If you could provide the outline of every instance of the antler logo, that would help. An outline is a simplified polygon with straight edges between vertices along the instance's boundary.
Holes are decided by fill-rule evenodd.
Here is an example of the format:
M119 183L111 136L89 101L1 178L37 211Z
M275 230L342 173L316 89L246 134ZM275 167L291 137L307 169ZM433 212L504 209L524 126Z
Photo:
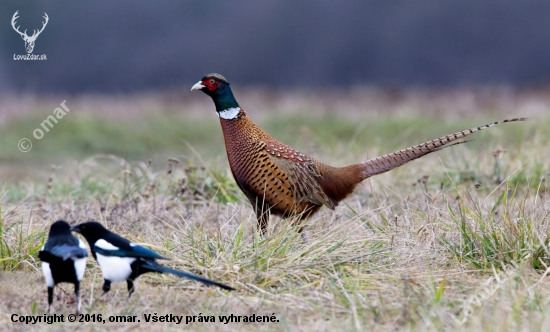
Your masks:
M26 33L27 29L23 32L19 32L19 27L20 26L16 27L16 20L20 17L16 15L18 15L18 11L16 11L12 18L11 24L14 30L21 35L22 38L25 42L25 47L28 54L32 53L35 45L35 42L37 38L44 29L46 26L49 20L49 18L47 14L44 15L45 22L42 22L43 24L42 28L39 30L34 29L33 35L29 37Z

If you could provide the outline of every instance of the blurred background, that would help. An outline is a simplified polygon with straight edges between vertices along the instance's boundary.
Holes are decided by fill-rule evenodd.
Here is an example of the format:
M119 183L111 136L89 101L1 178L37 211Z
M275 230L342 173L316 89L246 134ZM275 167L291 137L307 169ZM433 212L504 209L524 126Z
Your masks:
M211 100L200 92L190 93L189 88L206 73L217 72L228 78L240 103L258 123L280 140L322 159L331 154L339 164L404 147L505 116L537 116L542 124L548 125L550 64L550 2L541 0L469 0L453 1L431 0L385 1L345 0L184 1L170 0L159 2L128 0L79 2L8 0L0 4L0 118L0 180L9 181L41 175L40 169L45 165L84 160L98 154L112 154L132 160L163 160L169 156L224 161L223 141ZM13 55L26 54L23 41L11 26L11 19L18 9L20 30L29 32L42 26L44 11L49 17L49 23L37 39L33 54L48 56L46 61L16 61ZM65 100L70 111L41 139L34 138L31 133ZM21 138L29 138L33 145L31 151L23 153L16 146ZM521 131L522 139L535 134ZM516 126L508 130L524 130L525 126Z
M385 1L359 0L327 1L312 0L218 1L164 1L160 4L149 1L122 0L118 1L99 0L82 2L40 1L2 1L1 22L0 91L67 92L73 93L92 92L114 93L177 87L195 81L207 72L222 72L236 84L287 87L345 87L368 84L388 86L490 84L530 85L547 83L550 76L550 19L550 2L542 0L474 0L452 1L430 0ZM48 60L43 62L13 61L13 53L24 53L22 41L9 25L12 15L17 9L20 14L19 23L23 29L39 29L44 11L51 17L47 27L37 40L35 54L48 54Z

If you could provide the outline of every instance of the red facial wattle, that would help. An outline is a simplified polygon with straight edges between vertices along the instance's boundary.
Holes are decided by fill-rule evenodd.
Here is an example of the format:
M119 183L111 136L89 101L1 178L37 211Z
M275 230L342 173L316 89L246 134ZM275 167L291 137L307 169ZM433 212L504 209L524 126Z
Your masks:
M217 80L210 78L203 81L203 85L209 89L211 91L217 90L219 83Z

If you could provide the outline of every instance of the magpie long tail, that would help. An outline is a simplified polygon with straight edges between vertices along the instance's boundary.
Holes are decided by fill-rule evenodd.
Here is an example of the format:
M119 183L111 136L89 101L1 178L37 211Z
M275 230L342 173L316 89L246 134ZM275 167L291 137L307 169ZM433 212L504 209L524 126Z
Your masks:
M221 283L205 278L189 273L173 269L163 266L159 264L154 264L148 263L147 266L150 269L157 272L166 273L170 273L183 278L187 278L193 280L198 281L205 284L209 286L217 286L223 289L230 290L236 290L231 287Z

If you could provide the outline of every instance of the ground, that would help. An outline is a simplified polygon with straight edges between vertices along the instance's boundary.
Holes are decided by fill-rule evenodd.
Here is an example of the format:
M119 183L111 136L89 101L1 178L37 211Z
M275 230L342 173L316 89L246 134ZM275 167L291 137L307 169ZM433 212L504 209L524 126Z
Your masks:
M510 117L531 116L532 121L499 125L474 135L475 141L446 149L366 181L334 211L323 209L305 224L305 237L296 232L295 221L272 217L267 238L260 238L252 209L235 184L225 158L223 140L213 105L207 97L178 91L127 96L4 96L0 101L5 107L0 115L3 142L0 151L0 209L0 324L4 329L111 330L147 329L151 331L170 331L182 328L194 331L320 331L351 330L488 331L546 330L550 309L548 236L549 232L550 196L546 179L550 173L550 95L544 90L512 91L504 88L448 90L385 90L360 88L347 91L234 91L243 109L275 138L335 167L364 160L461 130ZM164 264L229 284L238 290L232 293L168 275L148 274L136 281L136 292L128 300L125 284L115 284L109 294L101 296L102 272L90 257L82 286L83 323L38 324L31 326L11 321L13 314L45 317L47 293L36 253L46 240L49 225L60 218L75 223L96 219L112 230L171 259ZM57 286L52 313L68 315L76 311L72 285ZM64 99L69 111L38 140L31 135ZM145 322L146 317L183 315L182 323ZM34 144L29 152L20 152L16 144L25 136ZM270 317L274 322L242 322L253 315ZM117 314L135 322L108 322ZM240 316L240 322L219 322L229 315Z

